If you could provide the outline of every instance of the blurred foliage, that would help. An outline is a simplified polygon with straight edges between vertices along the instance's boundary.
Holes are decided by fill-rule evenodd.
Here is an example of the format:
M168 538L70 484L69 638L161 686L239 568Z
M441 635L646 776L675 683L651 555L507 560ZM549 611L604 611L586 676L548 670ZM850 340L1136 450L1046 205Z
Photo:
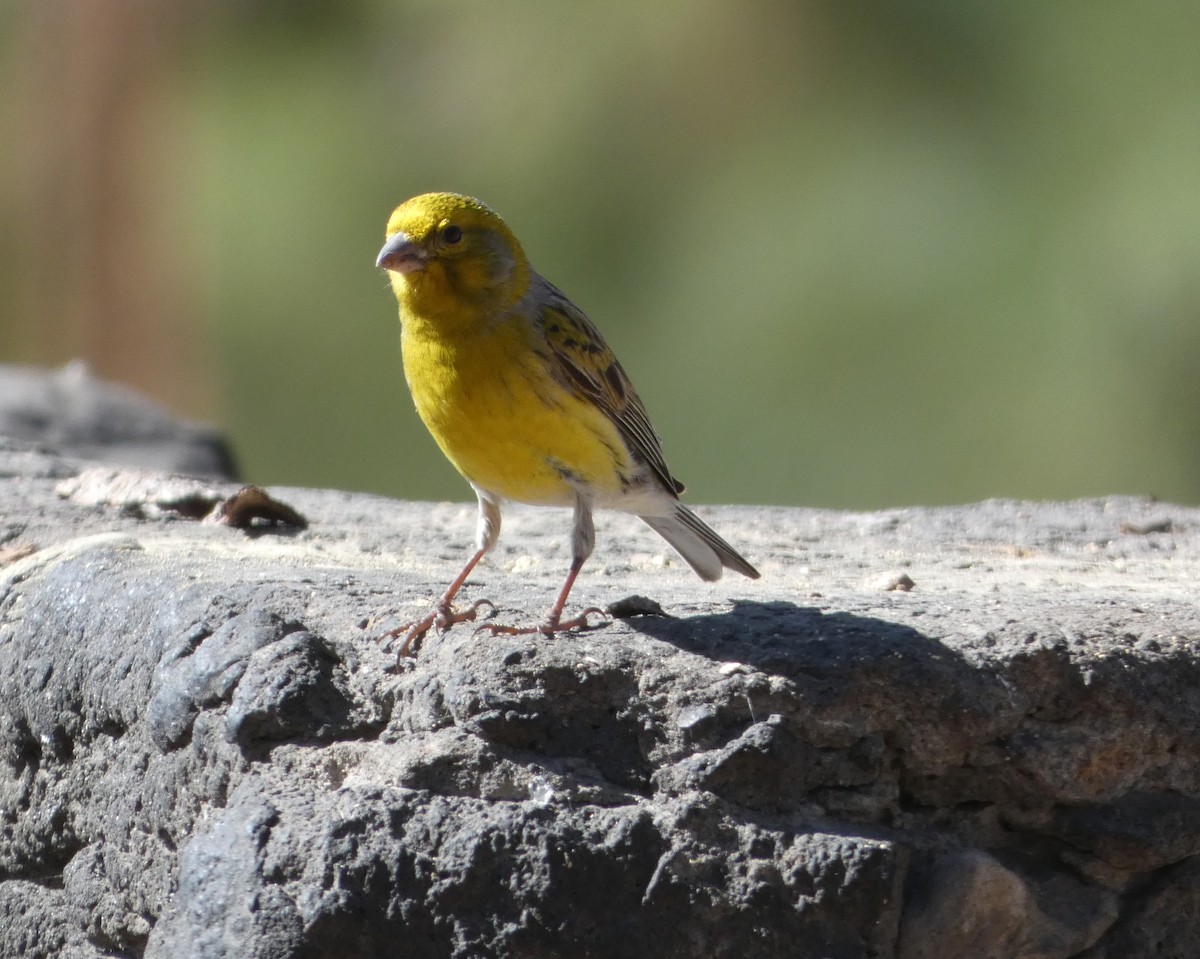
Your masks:
M394 300L373 263L391 207L417 192L444 188L481 196L511 223L536 265L593 316L638 386L692 500L870 507L1006 496L1055 498L1129 491L1200 502L1200 56L1200 6L1086 1L990 4L944 0L678 0L566 4L356 0L352 2L0 0L0 75L14 94L0 106L0 212L3 216L0 359L56 364L76 354L184 411L225 424L253 481L363 489L412 498L469 498L413 414L400 369Z

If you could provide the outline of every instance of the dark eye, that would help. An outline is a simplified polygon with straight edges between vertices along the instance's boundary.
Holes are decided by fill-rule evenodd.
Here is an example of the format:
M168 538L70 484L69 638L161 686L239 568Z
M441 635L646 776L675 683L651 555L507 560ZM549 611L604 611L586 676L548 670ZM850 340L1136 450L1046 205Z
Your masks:
M463 232L461 228L453 224L449 224L443 230L443 241L449 244L457 244L462 238Z

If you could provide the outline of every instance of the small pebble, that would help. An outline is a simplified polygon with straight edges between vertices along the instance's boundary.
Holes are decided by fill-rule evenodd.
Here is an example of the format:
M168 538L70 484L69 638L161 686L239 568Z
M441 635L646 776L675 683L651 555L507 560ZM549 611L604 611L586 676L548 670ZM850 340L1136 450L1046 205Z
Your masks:
M883 591L900 591L907 592L912 590L916 584L905 572L897 575L888 576L881 579L878 584L878 588Z

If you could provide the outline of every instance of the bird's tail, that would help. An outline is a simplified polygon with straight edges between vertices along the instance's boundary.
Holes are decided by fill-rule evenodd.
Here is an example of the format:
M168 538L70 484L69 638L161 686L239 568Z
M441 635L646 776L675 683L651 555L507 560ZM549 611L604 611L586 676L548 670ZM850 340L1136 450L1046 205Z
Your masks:
M681 503L675 503L673 514L666 516L644 516L639 517L673 546L703 580L712 581L720 579L724 568L729 568L750 578L758 578L760 573L731 546L689 509Z

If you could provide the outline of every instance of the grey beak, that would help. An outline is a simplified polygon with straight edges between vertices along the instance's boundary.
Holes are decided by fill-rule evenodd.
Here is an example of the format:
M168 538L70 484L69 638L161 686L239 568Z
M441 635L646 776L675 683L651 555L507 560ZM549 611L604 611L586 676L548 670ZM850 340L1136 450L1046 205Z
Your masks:
M395 272L407 274L424 268L425 262L424 251L403 232L398 232L389 238L380 251L376 260L376 266Z

